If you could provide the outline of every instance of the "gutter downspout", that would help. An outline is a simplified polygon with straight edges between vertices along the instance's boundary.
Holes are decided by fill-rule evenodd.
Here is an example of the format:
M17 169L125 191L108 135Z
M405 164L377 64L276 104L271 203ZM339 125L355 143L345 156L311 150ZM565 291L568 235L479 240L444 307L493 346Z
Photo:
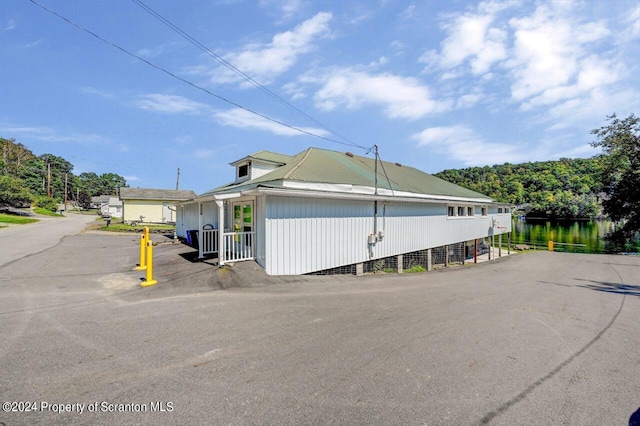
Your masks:
M374 234L376 237L377 242L378 229L377 231L378 219L378 202L377 198L378 192L378 146L374 145L375 152L374 165L374 195L376 198L374 201Z

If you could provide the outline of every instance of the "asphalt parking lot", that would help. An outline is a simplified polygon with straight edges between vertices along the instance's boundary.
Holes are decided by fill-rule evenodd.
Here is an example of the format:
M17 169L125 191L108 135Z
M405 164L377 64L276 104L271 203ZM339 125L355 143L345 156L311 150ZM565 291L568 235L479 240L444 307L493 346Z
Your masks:
M583 255L541 252L513 256L493 262L416 274L395 274L360 277L269 277L249 262L218 270L211 262L193 262L190 248L160 239L154 255L157 286L141 288L142 272L132 270L138 260L138 236L84 234L67 236L42 251L17 256L0 266L0 373L0 424L368 424L497 424L627 425L640 405L640 257ZM0 232L0 245L20 244Z

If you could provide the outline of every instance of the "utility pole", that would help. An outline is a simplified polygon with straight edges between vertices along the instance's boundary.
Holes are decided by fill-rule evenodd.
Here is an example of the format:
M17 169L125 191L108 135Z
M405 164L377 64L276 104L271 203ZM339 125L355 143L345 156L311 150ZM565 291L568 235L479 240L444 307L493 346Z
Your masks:
M47 163L47 196L50 197L51 197L51 170L50 163Z
M179 188L180 174L180 169L178 166L177 173L176 190L180 189Z
M65 213L67 209L68 191L68 173L65 173L65 179L64 198L64 207Z

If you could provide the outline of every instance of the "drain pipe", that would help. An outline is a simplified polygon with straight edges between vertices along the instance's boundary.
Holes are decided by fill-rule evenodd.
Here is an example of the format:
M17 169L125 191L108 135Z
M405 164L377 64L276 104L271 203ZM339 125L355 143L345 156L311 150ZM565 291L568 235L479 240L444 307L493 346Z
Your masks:
M374 233L377 242L378 229L377 231L378 221L378 202L377 198L378 192L378 148L377 144L373 146L375 151L374 166L374 195L376 198L374 201Z

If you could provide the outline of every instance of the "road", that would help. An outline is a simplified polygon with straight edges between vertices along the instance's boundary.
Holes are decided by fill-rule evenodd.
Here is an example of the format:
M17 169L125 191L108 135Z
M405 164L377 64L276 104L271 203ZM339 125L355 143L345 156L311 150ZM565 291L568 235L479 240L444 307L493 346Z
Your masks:
M39 222L34 223L27 225L14 225L0 229L0 267L23 257L44 251L59 243L63 237L76 234L82 231L88 223L96 220L96 215L82 215L69 213L63 217L56 217L38 216Z
M47 249L0 267L0 401L35 402L35 411L0 413L2 424L298 424L558 425L625 425L640 406L640 257L585 255L541 252L514 256L494 262L417 274L352 277L266 277L248 263L219 271L207 263L190 263L181 245L162 244L155 248L159 285L142 289L139 284L142 273L131 270L137 261L137 237L86 234L69 236ZM214 292L216 281L238 282L242 286ZM57 414L52 409L75 410ZM115 412L119 409L147 412Z

